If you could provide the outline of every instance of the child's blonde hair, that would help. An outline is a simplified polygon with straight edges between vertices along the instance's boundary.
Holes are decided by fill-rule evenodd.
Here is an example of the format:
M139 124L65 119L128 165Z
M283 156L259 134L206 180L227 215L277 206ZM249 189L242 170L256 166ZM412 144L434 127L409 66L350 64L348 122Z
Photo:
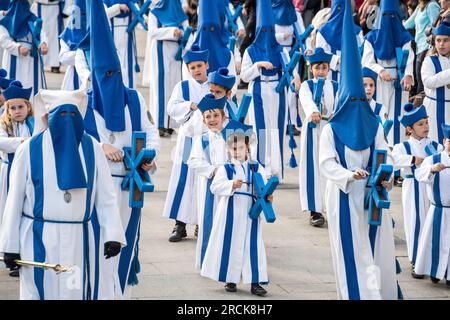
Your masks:
M4 103L4 111L0 119L0 125L7 133L9 137L14 137L14 131L13 126L14 122L11 118L9 113L9 109L11 105L11 100L9 100ZM27 119L29 116L33 116L33 111L32 106L30 101L24 99L25 104L27 105L28 112Z

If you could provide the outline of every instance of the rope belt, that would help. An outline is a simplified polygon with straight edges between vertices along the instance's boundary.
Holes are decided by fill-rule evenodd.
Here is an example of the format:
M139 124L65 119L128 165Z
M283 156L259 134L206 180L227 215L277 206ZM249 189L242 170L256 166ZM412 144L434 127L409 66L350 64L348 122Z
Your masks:
M440 208L450 208L450 204L449 206L443 206L445 205L439 206L434 203L430 203L434 206Z
M427 95L425 97L431 100L439 102L450 102L450 100L447 100L443 99L445 100L439 99L437 99L433 97L431 97Z
M84 221L63 221L53 220L38 218L22 213L22 216L29 219L40 222L47 223L67 224L84 224L88 223L91 219L91 217Z

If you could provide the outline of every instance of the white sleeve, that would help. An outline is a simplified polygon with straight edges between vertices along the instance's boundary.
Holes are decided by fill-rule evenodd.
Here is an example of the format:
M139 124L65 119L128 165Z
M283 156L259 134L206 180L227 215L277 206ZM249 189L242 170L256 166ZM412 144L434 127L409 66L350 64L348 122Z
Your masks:
M211 178L214 172L215 167L209 163L206 159L202 145L202 136L196 136L194 139L192 150L190 157L188 161L188 166L194 170L195 174L208 178Z
M375 56L372 45L369 41L365 41L364 44L363 54L362 59L362 66L370 69L375 72L375 73L380 74L384 69L381 65L376 62L375 57Z
M67 44L62 40L60 40L60 47L59 60L61 64L70 65L75 65L75 61L76 51L71 51Z
M445 86L450 83L450 69L444 70L436 74L434 65L429 55L424 61L421 69L421 73L423 82L425 88L433 90Z
M147 112L147 108L144 97L137 90L139 98L141 115L141 130L146 132L146 147L148 148L155 149L156 153L159 154L160 146L160 140L159 136L158 131L155 125L149 120Z
M4 210L0 233L0 252L15 253L20 253L20 227L24 204L26 196L26 185L29 174L29 140L17 149L10 173L10 186Z
M164 27L158 28L157 19L153 14L149 14L148 19L148 29L149 37L156 40L162 40L177 41L178 39L174 36L174 32L179 28L175 27Z
M167 112L169 116L179 124L183 124L189 118L192 113L191 106L192 102L184 100L182 92L182 86L180 81L174 88L170 98L168 102L167 108Z
M213 194L219 196L231 196L234 194L233 185L233 180L229 180L224 166L221 166L218 170L211 184L210 189Z
M88 65L84 52L81 50L76 50L75 55L75 68L80 80L80 89L87 89L88 87L88 83L90 78L91 72Z
M4 128L0 125L0 151L2 151L8 153L14 153L21 144L23 138L21 137L8 137L8 135Z
M121 13L120 6L120 4L114 4L113 6L109 7L108 7L105 5L104 4L108 20L113 18Z
M304 111L305 115L305 120L309 122L311 115L315 112L319 112L318 108L313 99L313 95L309 88L309 86L305 80L300 87L299 96L300 103Z
M407 154L403 143L399 143L394 146L392 153L393 160L394 164L394 168L397 170L403 168L408 168L412 166L411 162L413 156Z
M0 44L2 48L12 55L17 56L19 55L19 50L20 44L16 42L11 38L7 29L2 26L0 26Z
M411 41L404 45L402 49L404 50L408 50L409 54L408 55L407 62L405 70L405 76L410 75L412 78L414 82L414 65L415 55L414 50L413 50L411 45Z
M320 170L324 177L336 185L342 192L347 193L350 191L353 184L352 182L356 180L353 177L353 172L343 167L340 163L338 155L335 149L335 145L334 140L333 133L330 125L329 124L324 127L320 138L319 153L319 166Z
M258 67L257 64L252 62L250 55L249 55L247 49L244 53L243 60L242 58L241 72L240 76L243 81L248 83L252 81L261 76L261 71Z
M120 242L124 247L126 244L125 234L117 204L117 197L107 160L99 144L93 139L96 167L96 183L95 202L95 206L98 217L99 224L103 235L104 235L104 242L113 241Z
M415 170L415 178L420 182L424 183L431 184L434 182L435 174L431 172L431 169L433 165L433 158L434 157L430 156L426 158L425 158L420 167Z

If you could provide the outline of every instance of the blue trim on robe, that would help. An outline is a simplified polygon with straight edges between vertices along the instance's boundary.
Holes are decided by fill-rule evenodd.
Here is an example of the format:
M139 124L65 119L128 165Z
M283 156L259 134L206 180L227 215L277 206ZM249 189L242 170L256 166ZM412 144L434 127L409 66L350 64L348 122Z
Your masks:
M257 145L257 160L263 165L265 165L265 159L267 139L266 135L264 136L264 140L261 142L260 131L264 130L263 132L264 134L266 129L264 116L263 103L261 93L261 83L260 78L257 78L254 83L253 88L252 97L253 95L253 101L255 121L255 129L257 137L258 144Z
M203 233L201 249L200 262L200 266L202 266L204 258L209 241L213 223L214 211L214 196L211 191L210 187L213 180L214 179L210 178L207 181L205 198L205 202L203 216ZM209 164L212 164L210 156L209 140L207 136L202 136L202 145L203 151L206 157Z
M438 142L442 142L444 137L441 128L441 124L445 122L445 111L446 107L445 98L445 87L440 87L436 89L436 124L437 124L436 128L438 135ZM442 67L438 56L430 56L431 60L434 65L436 74L442 72ZM430 115L433 116L435 115Z
M158 129L165 128L164 122L165 114L165 81L164 72L165 74L164 65L164 58L163 45L163 41L157 39L157 47L158 69L158 125ZM158 28L162 27L158 21ZM169 122L168 125L169 128Z
M281 164L281 174L283 178L284 176L284 146L283 142L285 134L285 125L286 111L287 113L286 97L285 90L282 91L282 92L278 94L279 98L278 122L278 126L279 144L280 148ZM273 153L271 156L274 157ZM280 77L281 79L281 74Z
M441 231L442 213L443 211L441 198L440 193L440 173L436 173L434 178L433 189L433 194L435 205L433 220L432 237L432 254L431 269L430 276L436 278L439 266L440 250L440 237ZM433 155L433 164L441 163L441 153Z
M10 79L14 79L16 78L17 68L17 56L13 55L10 55L10 66L9 75Z
M182 93L183 99L186 101L190 101L189 80L183 80L181 83Z

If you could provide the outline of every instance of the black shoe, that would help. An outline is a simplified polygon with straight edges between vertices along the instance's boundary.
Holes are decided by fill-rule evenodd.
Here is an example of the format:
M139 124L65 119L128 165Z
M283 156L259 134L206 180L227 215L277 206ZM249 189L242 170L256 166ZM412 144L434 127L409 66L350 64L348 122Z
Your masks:
M433 277L430 276L430 281L431 279L432 283L436 284L440 282L440 279Z
M415 273L414 266L411 270L411 274L413 278L418 279L424 279L424 275L420 275Z
M248 89L248 83L246 83L242 81L240 81L240 83L238 85L238 89Z
M229 292L236 292L237 290L236 284L234 283L226 283L225 288L226 291Z
M185 224L181 225L182 224L177 224L174 228L171 236L169 239L170 242L178 242L182 240L182 238L188 237L187 236Z
M56 73L59 74L60 72L60 67L51 67L51 71L52 73Z
M195 228L194 235L196 237L198 237L198 226L197 224Z
M450 280L446 280L446 286L450 287Z
M265 289L258 284L252 284L251 287L251 293L259 296L263 296L268 293L267 292Z
M315 212L311 212L310 223L313 226L317 227L321 227L324 225L325 221L325 219L321 213Z
M397 176L399 177L395 177L394 182L394 186L398 187L402 187L403 179L401 176Z
M9 274L10 277L19 277L19 268L18 268L11 270Z
M293 135L296 136L300 136L301 132L302 131L298 130L294 125L293 130Z
M168 134L171 135L174 133L174 129L170 128L169 129L165 129Z
M159 136L162 137L166 137L170 136L170 135L165 128L160 128L158 129L159 133Z

